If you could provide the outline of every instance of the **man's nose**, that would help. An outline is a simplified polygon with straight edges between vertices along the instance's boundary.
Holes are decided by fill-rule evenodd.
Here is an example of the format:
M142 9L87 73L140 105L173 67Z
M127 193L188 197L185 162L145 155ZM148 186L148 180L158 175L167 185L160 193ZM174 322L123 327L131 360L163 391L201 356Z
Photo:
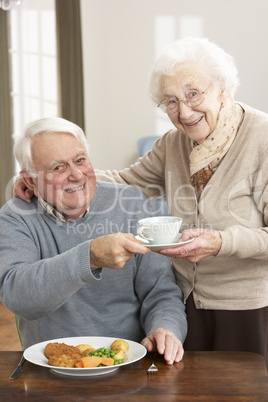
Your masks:
M73 180L77 180L82 179L80 178L84 175L83 174L80 169L76 166L75 165L71 165L70 168L69 175L69 179Z

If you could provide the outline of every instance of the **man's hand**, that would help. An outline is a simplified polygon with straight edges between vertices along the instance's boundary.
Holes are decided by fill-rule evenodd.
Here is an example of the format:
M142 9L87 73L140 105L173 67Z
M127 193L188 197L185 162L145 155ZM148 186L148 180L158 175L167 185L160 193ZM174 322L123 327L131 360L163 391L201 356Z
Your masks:
M13 191L14 196L18 198L20 198L29 203L31 202L31 199L34 194L33 191L30 190L23 181L20 175L15 179L15 181Z
M217 255L220 249L222 244L222 240L219 232L215 230L209 229L188 229L183 231L180 241L185 241L194 236L194 241L181 246L163 250L160 253L168 257L173 258L177 258L184 259L189 262L194 263L208 257Z
M94 269L102 267L108 267L116 269L122 268L130 258L137 253L146 254L150 252L150 250L144 246L142 246L140 241L137 240L133 234L116 233L102 236L93 240L90 245L90 259L91 269Z
M170 331L166 330L162 328L158 328L152 332L152 333L142 340L142 344L149 352L154 351L158 351L159 354L164 355L165 360L167 364L171 365L175 362L176 363L182 360L184 351L181 341Z

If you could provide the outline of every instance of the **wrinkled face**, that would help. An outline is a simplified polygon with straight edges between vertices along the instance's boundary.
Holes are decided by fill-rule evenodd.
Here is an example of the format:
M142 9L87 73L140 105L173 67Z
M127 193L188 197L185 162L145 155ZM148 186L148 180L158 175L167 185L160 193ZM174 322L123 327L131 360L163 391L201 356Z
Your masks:
M84 145L73 135L66 133L50 133L36 136L32 143L32 148L33 164L38 176L36 179L32 179L32 187L36 196L40 196L51 204L67 218L72 219L78 218L89 206L94 196L96 184L95 174L89 159L87 151Z
M198 143L202 143L205 139L215 128L217 124L218 116L222 102L225 100L226 96L225 92L221 91L216 83L211 82L205 72L195 63L185 63L176 69L176 74L173 76L164 76L162 80L162 99L168 99L176 96L179 99L184 99L186 91L193 90L197 90L201 92L206 91L204 94L205 99L199 106L191 107L187 106L181 101L179 105L179 109L176 113L168 114L171 121L177 129L181 131L192 140Z

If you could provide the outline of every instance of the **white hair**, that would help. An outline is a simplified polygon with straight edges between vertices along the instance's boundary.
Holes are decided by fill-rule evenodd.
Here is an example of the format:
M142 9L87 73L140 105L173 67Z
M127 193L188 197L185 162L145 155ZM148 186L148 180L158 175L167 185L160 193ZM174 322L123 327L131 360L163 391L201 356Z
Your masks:
M183 63L192 62L197 63L198 67L206 72L212 82L218 82L221 90L226 90L229 97L233 98L239 84L238 72L233 58L217 45L211 42L206 38L194 38L190 37L178 40L167 46L154 63L151 70L149 87L151 99L158 105L162 100L161 87L161 83L163 76L173 76L176 72L176 68Z
M35 137L39 135L44 135L53 133L67 133L72 135L76 137L85 147L88 153L89 151L89 147L85 135L83 131L80 127L73 123L69 121L62 118L56 117L52 117L48 118L44 118L36 120L28 124L20 135L15 138L14 150L14 154L16 158L20 165L21 169L26 171L30 176L34 177L38 176L33 166L31 148L32 142Z

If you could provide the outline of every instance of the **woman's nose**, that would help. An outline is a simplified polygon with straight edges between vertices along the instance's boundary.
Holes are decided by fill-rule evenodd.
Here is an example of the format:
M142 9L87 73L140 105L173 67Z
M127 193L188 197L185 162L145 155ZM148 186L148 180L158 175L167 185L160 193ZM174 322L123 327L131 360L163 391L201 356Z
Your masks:
M179 116L182 118L188 118L194 113L192 107L187 105L182 101L181 101L179 105Z

